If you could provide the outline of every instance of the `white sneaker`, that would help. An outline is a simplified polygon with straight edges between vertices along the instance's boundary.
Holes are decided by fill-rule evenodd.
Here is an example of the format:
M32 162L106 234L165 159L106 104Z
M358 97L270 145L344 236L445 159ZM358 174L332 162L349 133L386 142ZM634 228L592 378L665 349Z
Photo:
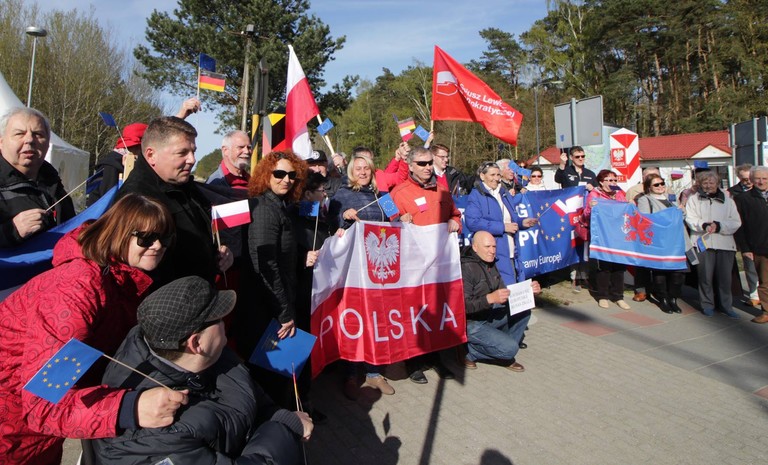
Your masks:
M619 307L625 310L628 310L632 308L623 300L617 300L616 303Z
M598 306L602 308L609 308L609 300L605 299L600 299L598 302Z

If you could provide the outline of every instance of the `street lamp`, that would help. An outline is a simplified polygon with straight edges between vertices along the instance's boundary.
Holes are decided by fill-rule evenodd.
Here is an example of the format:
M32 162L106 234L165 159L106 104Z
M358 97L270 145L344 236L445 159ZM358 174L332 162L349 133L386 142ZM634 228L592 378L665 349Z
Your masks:
M538 87L542 85L546 85L550 84L557 85L562 84L562 81L558 80L546 80L534 84L534 94L535 116L536 145L536 157L538 158L541 152L540 149L540 135L539 128L538 105Z
M47 31L45 29L33 26L31 26L26 28L26 34L33 37L33 51L31 63L30 68L30 73L28 91L27 101L26 106L30 108L31 102L32 89L33 81L34 71L36 52L36 46L38 37L44 37L47 35Z

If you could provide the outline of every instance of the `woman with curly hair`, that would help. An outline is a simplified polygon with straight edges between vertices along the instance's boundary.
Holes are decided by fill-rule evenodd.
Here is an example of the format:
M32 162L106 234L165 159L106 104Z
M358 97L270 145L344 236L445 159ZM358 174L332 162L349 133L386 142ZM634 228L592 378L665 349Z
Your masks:
M243 265L238 307L235 316L236 345L241 357L248 361L256 344L273 318L281 325L276 335L281 339L293 336L295 332L295 314L297 245L287 207L301 198L308 165L291 151L270 152L259 163L248 184L248 191L251 198L251 222L247 228L247 253ZM292 391L281 384L279 375L252 367L254 377L274 400L286 408L292 404L288 395ZM318 252L309 252L306 260L307 266L313 266Z

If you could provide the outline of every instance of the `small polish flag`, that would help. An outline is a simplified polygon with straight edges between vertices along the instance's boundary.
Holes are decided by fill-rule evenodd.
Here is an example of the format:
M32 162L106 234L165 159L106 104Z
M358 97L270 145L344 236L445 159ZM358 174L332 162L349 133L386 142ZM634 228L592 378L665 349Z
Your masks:
M212 218L215 223L214 227L220 230L247 224L251 222L248 200L242 200L219 205L212 206Z
M424 212L428 209L427 205L427 201L425 197L422 197L415 199L415 202L418 207L420 212Z

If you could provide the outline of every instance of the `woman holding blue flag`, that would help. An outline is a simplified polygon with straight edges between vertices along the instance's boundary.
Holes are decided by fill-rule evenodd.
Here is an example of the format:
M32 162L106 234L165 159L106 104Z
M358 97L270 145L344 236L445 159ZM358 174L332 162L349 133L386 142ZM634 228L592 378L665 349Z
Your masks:
M519 229L532 227L537 223L537 219L531 218L520 220L515 211L512 201L513 195L501 183L501 171L497 163L488 161L481 164L477 171L478 178L475 183L474 188L468 197L464 214L466 225L470 232L486 231L492 234L496 240L498 262L497 267L506 286L525 280L522 268L517 260L514 237Z
M375 169L372 159L361 153L356 153L352 157L347 167L347 183L340 188L331 200L329 215L341 235L345 230L350 228L356 221L367 221L388 222L389 218L378 201L381 197L379 193L374 175ZM364 386L379 390L382 394L392 395L396 392L383 375L383 367L365 363L366 377ZM344 395L351 400L357 400L360 383L357 378L357 364L348 363L344 386Z
M371 158L359 153L353 155L347 167L347 183L340 187L330 202L329 213L333 229L341 228L346 230L356 221L389 221L389 217L385 213L378 201L381 196L378 190L374 175L375 167Z
M123 339L137 322L136 311L153 281L148 274L156 269L173 239L175 230L171 214L160 202L137 194L128 194L120 200L97 221L87 223L64 236L56 245L53 252L53 269L34 277L0 304L2 319L0 337L0 409L2 420L0 431L0 461L6 463L50 464L61 462L63 438L94 438L115 437L120 429L143 427L163 427L172 424L176 410L187 401L186 393L160 387L139 392L99 386L106 360L96 363L56 404L22 389L61 347L74 338L108 355L113 355ZM67 390L66 386L48 386L53 389Z
M689 197L685 205L686 215L686 222L691 232L691 241L699 247L699 263L697 267L699 296L702 313L709 317L713 316L716 305L714 287L717 282L720 310L730 318L737 319L738 315L732 310L732 296L731 289L733 264L736 252L735 233L741 226L741 219L733 199L719 188L720 178L714 171L704 171L697 175L698 191Z
M624 286L624 273L627 265L589 258L590 267L595 276L598 304L602 308L609 308L609 302L613 301L622 309L627 310L631 307L623 300ZM590 221L592 210L600 201L608 201L627 202L625 194L617 184L618 180L616 174L610 170L604 169L599 172L596 179L599 186L589 192L583 214L585 220Z
M671 271L652 269L652 292L661 310L665 313L682 313L677 303L677 299L682 295L682 287L685 281L685 274L688 270ZM644 194L637 198L637 206L639 211L644 214L650 214L677 206L669 200L664 179L657 173L653 173L646 176L643 182L643 188ZM687 231L683 226L682 230L686 243L686 250L690 249L691 241Z

